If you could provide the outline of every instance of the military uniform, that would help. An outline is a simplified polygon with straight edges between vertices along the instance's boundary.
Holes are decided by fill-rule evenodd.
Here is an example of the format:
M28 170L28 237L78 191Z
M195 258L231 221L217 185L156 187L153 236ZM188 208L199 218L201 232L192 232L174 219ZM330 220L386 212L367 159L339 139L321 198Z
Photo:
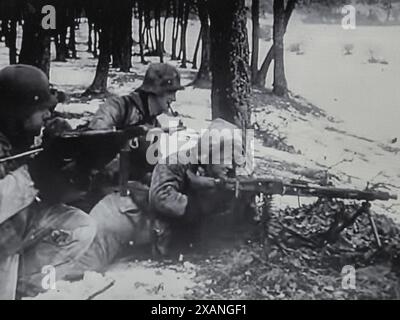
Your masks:
M130 125L138 125L143 124L156 125L156 117L149 115L147 100L147 95L143 92L137 90L132 93L123 97L116 96L108 99L104 104L100 106L98 110L93 117L89 125L89 129L95 130L102 129L110 129L114 128L118 129L122 129Z
M118 97L113 97L101 106L92 119L89 125L89 129L111 129L113 128L122 129L127 126L145 124L156 125L156 115L150 115L147 97L150 95L159 95L169 91L175 91L184 89L180 83L180 77L178 71L173 66L163 63L159 63L150 65L146 73L143 83L139 88L129 95Z
M139 125L146 125L152 127L159 126L155 116L151 116L148 111L147 98L147 94L140 91L135 91L129 95L118 97L113 97L109 99L102 105L101 105L89 124L89 129L91 130L114 129L112 128L122 129L128 126ZM146 174L152 171L153 167L146 162L146 150L149 143L144 137L140 137L137 143L137 149L131 149L130 156L130 164L132 169L130 175L132 180L146 180ZM115 171L118 166L118 162L116 158L109 166L110 169Z
M149 66L142 85L136 90L128 95L120 97L113 97L109 99L100 107L91 120L88 127L92 130L109 129L123 129L128 126L143 125L151 127L158 127L157 115L149 113L149 95L157 96L164 93L164 92L182 90L183 88L180 83L180 77L178 71L173 66L163 63L157 63ZM155 167L146 161L146 151L150 144L143 136L137 143L137 148L131 150L131 179L134 180L149 183L149 175ZM117 160L109 166L110 170L118 166Z
M148 186L154 166L149 164L146 158L146 152L150 142L143 137L138 142L138 148L131 150L130 157L130 181L136 181L135 188L130 190L130 197L123 197L118 191L112 192L104 197L91 211L90 216L97 222L97 235L90 249L76 262L75 269L78 274L82 273L88 270L104 271L117 257L123 255L133 245L150 244L153 234L151 214L148 209ZM175 91L183 89L181 85L178 71L167 63L151 64L147 71L142 85L134 92L128 95L120 97L112 97L101 106L92 119L89 125L89 129L123 129L128 126L137 125L146 125L152 127L159 126L155 115L150 114L148 101L149 95L160 95L167 91ZM116 159L109 167L112 171L116 171L119 163Z
M209 216L226 211L230 202L233 198L233 193L221 190L216 187L211 186L210 189L197 190L191 186L188 176L189 171L194 175L196 175L203 171L201 165L181 164L158 164L154 169L151 182L149 199L151 209L156 220L157 227L153 245L153 250L158 254L163 256L169 254L169 250L174 246L171 242L175 242L181 248L193 243L201 240L201 229L203 221ZM185 244L181 241L188 242ZM173 155L170 157L177 157Z
M202 231L198 228L201 224L203 219L214 214L226 211L234 196L233 192L220 190L211 183L209 187L199 189L191 185L191 181L189 174L196 176L205 172L204 168L206 164L205 159L209 158L209 154L200 154L196 163L193 162L188 164L179 163L180 156L179 155L172 155L164 162L157 165L153 172L150 190L150 204L155 216L159 221L159 238L155 244L157 251L162 255L167 254L173 237L175 233L188 233L195 237L200 235L197 233ZM218 119L212 122L209 129L217 129L213 132L218 134L219 130L228 128L229 129L238 129L224 120ZM214 139L207 136L208 148L211 152L215 149L220 149L221 145L220 139L215 143ZM236 145L234 156L238 159L241 157L242 145ZM206 136L202 136L199 141L192 151L198 150L198 147ZM226 160L234 161L225 157L220 159L223 164ZM171 164L175 162L178 158L178 164ZM194 241L199 240L194 238Z
M95 226L90 217L79 210L59 203L42 203L37 201L38 191L32 177L29 165L24 165L15 161L0 162L0 299L15 299L17 288L21 296L33 295L46 290L42 285L43 276L42 268L49 265L54 267L56 279L61 279L70 272L71 262L81 255L90 245L95 235ZM43 91L48 90L48 83L41 71L29 66L20 65L8 67L0 71L0 96L8 101L4 90L8 89L17 93L19 89L27 91L24 99L31 93L36 93L34 100L45 106L48 99ZM8 157L16 150L5 134L0 133L0 157ZM22 81L20 77L33 81L35 88L20 85ZM29 105L29 101L24 101L23 105L35 111L36 106ZM38 89L41 82L44 87ZM41 175L49 174L44 171ZM7 119L3 120L2 125Z

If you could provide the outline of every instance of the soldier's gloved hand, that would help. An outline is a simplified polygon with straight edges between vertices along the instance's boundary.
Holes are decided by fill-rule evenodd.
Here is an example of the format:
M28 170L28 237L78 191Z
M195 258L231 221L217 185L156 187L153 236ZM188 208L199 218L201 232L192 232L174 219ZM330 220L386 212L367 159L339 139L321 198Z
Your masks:
M188 171L186 173L190 189L194 191L199 190L206 190L215 189L217 186L215 179L209 177L199 176L194 173L190 170L186 170Z

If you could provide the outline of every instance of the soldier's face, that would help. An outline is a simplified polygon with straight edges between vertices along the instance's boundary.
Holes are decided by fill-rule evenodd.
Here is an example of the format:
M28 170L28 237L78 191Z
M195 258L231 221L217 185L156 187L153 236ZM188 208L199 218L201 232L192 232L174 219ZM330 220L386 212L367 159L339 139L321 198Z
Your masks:
M160 104L162 105L163 113L168 113L169 109L169 107L172 103L176 101L176 92L166 92L168 93L164 93L161 97L160 95Z
M176 101L176 92L174 91L170 92L165 93L165 99L168 105Z
M31 134L35 135L39 135L43 126L44 126L45 122L51 115L51 113L49 109L41 109L43 110L38 110L36 111L24 121L24 129Z
M150 111L152 115L159 115L163 113L168 113L170 104L175 101L176 101L176 92L167 92L160 95L155 96L155 99L156 103L150 103L149 105L150 107Z

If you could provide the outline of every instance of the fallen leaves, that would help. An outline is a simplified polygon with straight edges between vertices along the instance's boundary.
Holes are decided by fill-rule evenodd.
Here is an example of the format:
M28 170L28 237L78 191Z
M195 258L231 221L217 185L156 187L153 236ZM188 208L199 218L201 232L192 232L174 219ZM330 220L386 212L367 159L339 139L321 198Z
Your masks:
M392 220L384 216L375 216L376 224L386 248L377 252L368 218L362 216L357 220L355 225L343 231L337 241L323 246L315 246L316 242L306 242L307 238L316 239L328 229L339 211L350 216L357 208L357 204L334 201L321 200L311 205L306 205L296 209L288 209L274 213L269 226L269 247L265 248L257 242L247 243L236 249L222 250L207 259L207 263L199 262L197 278L206 287L200 292L196 288L194 296L213 299L233 299L237 298L258 299L377 299L398 297L398 280L394 267L397 260L398 265L397 269L400 274L400 259L396 256L400 249L400 229ZM355 290L342 288L342 268L347 265L354 266L357 278ZM293 230L298 236L287 232L286 228Z

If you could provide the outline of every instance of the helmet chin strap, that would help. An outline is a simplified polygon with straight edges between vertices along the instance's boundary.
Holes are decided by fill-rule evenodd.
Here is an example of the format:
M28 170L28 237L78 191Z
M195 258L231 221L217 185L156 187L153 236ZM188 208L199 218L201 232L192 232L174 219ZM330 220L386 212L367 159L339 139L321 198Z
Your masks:
M157 116L162 113L162 109L160 105L160 103L156 97L157 96L149 95L148 100L149 111L151 116Z

